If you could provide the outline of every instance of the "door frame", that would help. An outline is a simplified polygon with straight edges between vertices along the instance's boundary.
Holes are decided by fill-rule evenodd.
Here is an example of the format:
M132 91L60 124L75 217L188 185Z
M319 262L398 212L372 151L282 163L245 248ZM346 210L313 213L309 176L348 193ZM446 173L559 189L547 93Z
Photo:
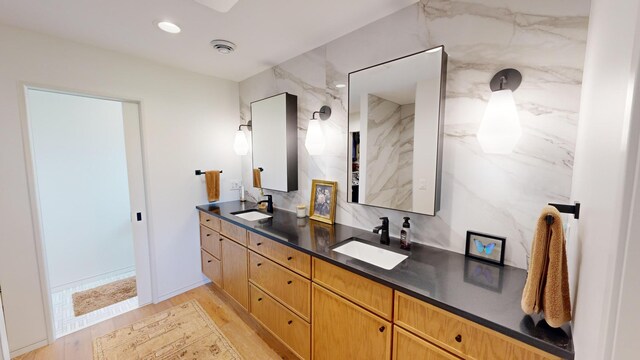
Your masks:
M22 134L26 169L36 253L47 333L47 340L49 344L53 343L56 339L53 319L51 294L43 229L35 165L33 156L34 152L31 131L31 126L28 114L28 98L27 94L29 90L37 90L76 96L129 103L138 104L138 114L141 158L142 162L142 180L144 188L143 221L147 236L138 244L134 236L134 253L137 277L138 273L138 266L140 262L147 264L145 271L146 275L141 279L137 279L138 289L145 286L148 299L139 300L139 308L154 302L157 296L154 279L155 269L155 264L152 260L153 250L149 239L152 235L151 226L150 202L147 193L149 187L148 176L148 168L144 134L144 116L142 100L102 94L89 91L63 88L56 86L37 84L26 82L18 83L19 91L20 117L22 128ZM131 208L132 221L136 209Z
M10 360L10 354L8 344L8 340L6 330L6 325L4 316L4 312L2 300L2 292L0 288L0 360Z

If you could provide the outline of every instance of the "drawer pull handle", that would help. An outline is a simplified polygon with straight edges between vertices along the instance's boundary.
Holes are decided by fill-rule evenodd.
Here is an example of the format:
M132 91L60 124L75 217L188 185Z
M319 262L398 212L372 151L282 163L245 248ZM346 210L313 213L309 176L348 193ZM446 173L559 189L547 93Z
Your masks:
M462 337L459 333L455 338L455 339L458 343L462 342Z
M289 325L293 323L292 322L294 321L290 320L288 322Z
M286 259L288 260L289 260L289 261L293 259L294 258L290 256Z
M209 219L204 220L207 222L208 222L211 220Z
M292 284L292 281L290 280L286 282L288 283L286 284Z
M207 237L211 236L211 234L206 234Z
M258 267L262 265L262 263L257 263L257 265Z
M211 263L212 261L213 260L208 260L207 263Z
M263 244L260 242L259 242L255 245L260 246Z
M386 328L385 326L381 326L379 329L380 332L384 332Z
M262 301L262 298L258 298L258 301Z

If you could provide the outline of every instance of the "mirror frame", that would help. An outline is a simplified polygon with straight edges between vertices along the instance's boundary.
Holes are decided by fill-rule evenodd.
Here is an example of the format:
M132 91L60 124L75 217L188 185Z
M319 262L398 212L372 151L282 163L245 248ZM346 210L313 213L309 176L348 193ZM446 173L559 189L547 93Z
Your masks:
M440 93L438 116L438 127L436 165L435 194L433 214L400 209L370 204L355 202L349 200L349 193L351 190L351 185L349 185L346 193L347 199L347 203L373 207L435 217L440 208L441 200L442 174L443 136L444 128L444 118L447 76L447 71L448 57L443 44L435 47L430 48L403 56L386 61L353 71L348 74L347 111L347 184L351 184L352 180L349 175L351 174L350 169L352 167L350 143L349 137L350 137L349 127L350 121L351 76L356 73L372 68L413 56L439 49L441 50L441 54Z

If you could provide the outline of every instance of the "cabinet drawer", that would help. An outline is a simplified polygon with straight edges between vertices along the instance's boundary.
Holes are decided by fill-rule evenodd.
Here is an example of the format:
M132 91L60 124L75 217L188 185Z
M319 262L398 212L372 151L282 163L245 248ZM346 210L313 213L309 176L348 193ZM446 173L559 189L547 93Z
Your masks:
M292 248L252 232L249 232L249 248L282 265L308 278L311 276L311 257L308 255Z
M202 225L200 227L200 232L201 248L205 250L212 255L218 259L220 259L221 253L221 239L219 233L206 227Z
M464 358L505 360L510 359L560 359L555 356L472 322L402 293L396 292L394 322L399 325L459 356Z
M200 224L205 226L211 229L216 231L220 231L220 226L221 220L218 218L201 211L199 215L200 220Z
M393 290L390 288L351 272L338 267L313 257L313 281L324 286L345 297L372 312L388 320L391 320L393 307Z
M251 314L271 332L281 340L295 353L302 359L310 359L310 335L310 325L305 321L296 315L252 284L250 285L251 307Z
M406 331L399 327L394 325L393 346L393 360L412 360L416 359L427 360L459 360L461 359L436 346Z
M218 286L222 287L222 273L221 262L210 254L205 251L201 250L202 273L206 276Z
M225 236L239 243L244 246L247 246L247 231L243 228L230 223L226 221L221 221L220 226L220 233Z
M263 290L277 299L307 321L309 321L310 315L310 292L311 286L310 281L275 263L262 256L250 251L250 264L249 279Z
M314 360L331 360L338 359L361 360L388 360L391 355L391 323L379 317L336 294L313 283L312 345Z

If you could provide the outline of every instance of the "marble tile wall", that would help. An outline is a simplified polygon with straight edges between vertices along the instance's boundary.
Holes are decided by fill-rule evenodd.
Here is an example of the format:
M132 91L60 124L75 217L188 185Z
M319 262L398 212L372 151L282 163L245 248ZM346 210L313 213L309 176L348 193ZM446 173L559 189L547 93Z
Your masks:
M546 202L569 202L583 64L588 22L589 1L576 0L559 1L492 0L423 0L400 11L240 82L241 123L250 118L249 102L285 91L298 96L299 192L273 194L276 207L293 210L297 204L309 204L311 179L326 179L339 181L337 222L365 229L378 225L380 215L391 219L391 234L398 236L404 212L347 203L347 88L339 89L334 85L347 82L347 74L352 71L442 44L449 56L445 116L441 210L433 217L410 214L414 241L463 253L466 231L475 230L507 237L505 263L526 268L535 221ZM488 83L495 72L508 66L521 70L524 79L520 87L514 94L524 134L514 152L509 155L489 155L482 152L475 136L490 94ZM325 104L333 107L332 117L321 124L328 144L322 156L309 156L304 146L307 125L312 113ZM251 188L251 155L242 158L243 181L249 197L258 197L260 192Z

